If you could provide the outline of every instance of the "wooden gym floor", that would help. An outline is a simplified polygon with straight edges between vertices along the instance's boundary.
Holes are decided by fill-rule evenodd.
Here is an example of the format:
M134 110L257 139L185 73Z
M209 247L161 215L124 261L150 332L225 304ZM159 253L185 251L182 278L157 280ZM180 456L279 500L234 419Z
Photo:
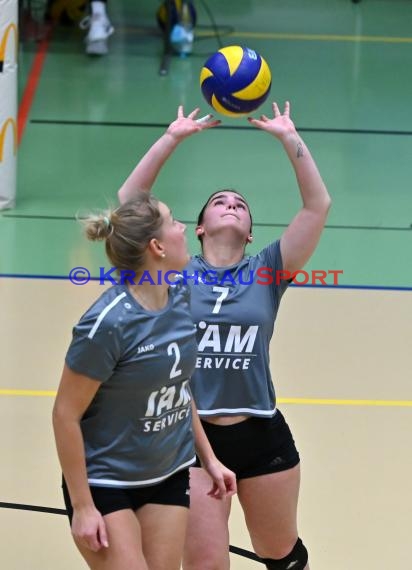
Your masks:
M82 33L75 26L57 27L50 38L36 41L27 33L19 48L20 101L29 96L27 85L35 85L27 114L20 117L24 127L18 158L17 208L0 212L0 457L0 493L1 565L8 570L81 569L86 567L72 544L60 492L60 475L49 417L73 323L103 289L96 281L76 287L67 278L71 267L86 266L94 277L106 263L102 248L83 239L74 215L116 201L116 190L141 155L174 117L178 103L208 111L198 88L199 71L206 57L221 45L246 44L263 54L272 69L273 83L270 100L291 100L293 118L316 158L334 202L320 246L306 269L341 270L338 286L291 287L283 300L272 344L272 368L280 406L292 428L302 459L302 483L299 514L300 532L310 550L311 570L386 570L410 565L411 462L412 278L411 118L412 82L411 0L363 0L358 5L346 0L238 0L197 2L198 23L194 54L185 60L173 56L167 76L158 75L163 45L154 18L157 2L118 0L109 7L115 29L107 58L91 59L83 54ZM215 188L236 187L249 198L255 220L253 252L281 233L300 204L291 168L276 141L248 127L246 120L224 119L223 126L182 145L160 175L155 191L189 227L191 250L198 251L192 231L199 206ZM252 548L236 501L231 522L231 545L248 551ZM262 567L245 556L232 554L232 568L242 570ZM220 40L211 24L210 11L217 24ZM261 111L270 112L269 101Z

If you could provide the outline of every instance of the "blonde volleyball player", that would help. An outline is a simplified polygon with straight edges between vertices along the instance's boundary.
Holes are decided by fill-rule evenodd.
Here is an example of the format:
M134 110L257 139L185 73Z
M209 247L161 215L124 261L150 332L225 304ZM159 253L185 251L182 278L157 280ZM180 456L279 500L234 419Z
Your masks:
M236 477L217 460L206 438L191 397L189 379L194 369L196 354L195 328L189 311L190 291L181 281L170 287L164 279L161 284L140 283L144 271L153 274L182 269L188 261L185 225L174 219L168 207L147 193L136 193L132 202L85 221L88 239L105 241L107 254L111 264L128 277L106 290L84 314L74 329L53 411L53 421L56 443L63 474L63 492L75 544L92 570L180 570L189 504L189 466L195 462L195 448L212 480L207 491L209 498L222 499L235 493Z

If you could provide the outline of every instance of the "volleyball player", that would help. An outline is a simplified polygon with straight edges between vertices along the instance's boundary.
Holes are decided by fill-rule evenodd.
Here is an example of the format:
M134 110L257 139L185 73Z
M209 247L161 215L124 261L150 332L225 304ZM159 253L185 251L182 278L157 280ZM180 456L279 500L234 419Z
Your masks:
M191 384L198 411L210 442L218 458L237 475L238 495L254 550L269 570L308 570L308 551L298 533L297 510L300 481L300 458L289 427L277 405L269 364L269 346L281 300L289 281L277 277L299 271L312 255L319 241L332 202L312 156L290 117L290 106L287 102L282 113L274 102L272 117L249 118L249 124L266 132L281 143L295 173L302 205L279 239L275 238L255 256L246 255L245 248L252 240L252 219L246 199L234 190L223 189L213 193L201 210L196 227L196 234L201 242L202 254L193 256L186 269L186 279L192 290L191 310L197 326L198 354ZM184 570L227 570L230 564L228 522L231 504L230 497L220 502L212 501L204 493L208 478L199 464L190 471L192 500L184 560ZM180 105L177 118L141 159L118 192L121 203L128 200L139 190L150 190L163 165L184 139L220 123L211 117L197 119L198 109L185 116ZM273 209L282 192L277 187ZM234 164L228 157L229 149L225 152L225 163ZM255 276L250 284L245 284L251 274ZM207 171L193 174L206 177ZM270 185L276 188L276 180L270 180ZM254 195L259 195L259 188L253 188Z
M193 403L189 383L196 359L195 327L189 311L190 295L187 285L177 280L171 287L166 279L155 285L141 278L145 272L153 275L183 268L188 260L185 232L185 225L174 219L168 207L147 193L136 193L133 202L85 220L87 236L92 240L105 240L107 257L120 274L119 283L107 289L85 313L74 328L53 410L53 421L56 443L63 474L63 491L75 544L92 570L180 570L189 504L189 467L195 462L195 449L211 479L207 494L215 501L236 492L235 476L217 460L206 438Z

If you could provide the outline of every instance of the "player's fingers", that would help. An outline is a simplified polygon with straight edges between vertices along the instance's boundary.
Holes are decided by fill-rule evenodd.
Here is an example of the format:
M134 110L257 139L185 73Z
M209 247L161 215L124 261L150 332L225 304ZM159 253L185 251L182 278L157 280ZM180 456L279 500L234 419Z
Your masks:
M208 496L212 497L216 497L216 496L218 492L218 488L215 481L214 483L213 481L212 486L208 492L207 493Z
M210 119L211 119L214 117L210 114L209 114L197 119L196 118L196 123L200 125L204 125L209 123Z
M105 524L103 519L100 521L98 533L100 543L102 546L107 548L109 546L107 533Z
M261 120L252 118L253 117L249 117L248 120L249 123L257 127L261 127L263 124L263 122Z
M279 108L276 102L273 102L272 106L273 110L274 116L277 117L281 115Z
M217 496L220 498L226 496L227 492L226 484L223 478L221 479L219 479L217 483L218 487L218 491Z
M98 538L97 533L98 532L94 532L94 533L87 534L81 538L80 537L80 542L84 544L86 547L94 552L98 552L102 546Z
M232 478L228 478L226 482L226 492L229 496L233 495L237 493L237 485L235 475L234 477L234 474Z
M194 119L197 115L198 114L200 109L198 108L194 109L188 116L189 119Z
M213 118L213 117L214 116L210 115L195 121L201 130L205 130L216 127L220 125L222 121L218 119Z
M207 129L215 127L221 124L221 120L212 120L207 123L202 125L201 124L202 129Z

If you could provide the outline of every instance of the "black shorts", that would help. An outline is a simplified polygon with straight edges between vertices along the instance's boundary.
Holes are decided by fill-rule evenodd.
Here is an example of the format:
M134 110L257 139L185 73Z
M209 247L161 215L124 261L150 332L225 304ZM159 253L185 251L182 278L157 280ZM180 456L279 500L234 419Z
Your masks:
M189 508L190 504L189 483L189 469L184 469L169 477L167 479L156 485L134 488L121 488L90 486L92 496L95 505L97 509L103 516L116 511L124 509L131 509L134 511L147 504L156 504L181 506ZM66 484L63 478L62 489L67 512L71 523L73 514L73 510L70 498Z
M277 409L276 414L270 418L252 417L239 423L225 426L216 425L202 420L203 427L216 456L222 463L236 474L237 479L242 479L270 473L274 473L290 469L297 465L300 460L291 432L281 412ZM197 462L195 466L199 467L201 463Z

